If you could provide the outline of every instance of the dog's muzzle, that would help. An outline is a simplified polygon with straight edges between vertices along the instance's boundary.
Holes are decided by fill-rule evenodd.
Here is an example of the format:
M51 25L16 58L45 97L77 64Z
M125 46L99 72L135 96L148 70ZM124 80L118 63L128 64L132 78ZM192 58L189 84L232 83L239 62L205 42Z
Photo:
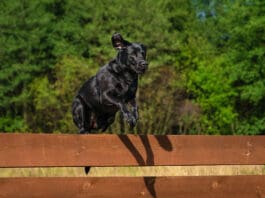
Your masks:
M139 74L143 74L148 68L148 62L144 60L142 62L141 60L138 64L138 65L137 69Z

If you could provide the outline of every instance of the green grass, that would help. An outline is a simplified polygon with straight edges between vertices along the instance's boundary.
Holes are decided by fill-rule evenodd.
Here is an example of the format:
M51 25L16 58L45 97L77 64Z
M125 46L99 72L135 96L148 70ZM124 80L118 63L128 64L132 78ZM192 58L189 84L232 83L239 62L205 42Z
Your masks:
M261 165L235 165L231 166L167 166L145 167L92 167L88 176L93 176L97 177L104 176L187 176L220 175L261 175L265 174L265 166ZM0 177L75 177L86 176L83 167L72 168L62 167L58 168L0 168Z

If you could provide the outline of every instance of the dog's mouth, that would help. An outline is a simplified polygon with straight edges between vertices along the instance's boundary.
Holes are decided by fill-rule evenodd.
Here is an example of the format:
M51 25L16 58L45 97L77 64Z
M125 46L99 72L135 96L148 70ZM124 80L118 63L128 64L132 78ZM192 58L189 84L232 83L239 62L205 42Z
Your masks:
M136 73L141 74L145 73L148 67L148 63L145 61L143 62L142 62L139 64L138 64L137 68Z
M147 69L140 69L142 70L137 70L136 73L139 74L144 74L145 73Z

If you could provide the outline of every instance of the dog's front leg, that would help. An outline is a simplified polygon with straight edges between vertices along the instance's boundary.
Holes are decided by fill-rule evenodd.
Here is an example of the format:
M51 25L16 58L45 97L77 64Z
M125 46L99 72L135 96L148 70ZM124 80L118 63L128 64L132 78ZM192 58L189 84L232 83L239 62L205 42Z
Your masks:
M137 122L138 118L139 119L138 107L135 99L136 98L132 99L129 103L131 104L132 108L132 114Z
M105 99L110 103L116 106L121 112L125 120L129 123L131 127L134 127L136 125L136 121L135 117L131 114L126 105L124 101L120 101L114 97L112 97L109 95L105 93L104 95L104 99Z
M130 112L129 111L127 108L126 104L124 103L120 103L120 110L122 113L125 120L129 123L130 127L132 127L133 128L136 124L137 120L134 114Z

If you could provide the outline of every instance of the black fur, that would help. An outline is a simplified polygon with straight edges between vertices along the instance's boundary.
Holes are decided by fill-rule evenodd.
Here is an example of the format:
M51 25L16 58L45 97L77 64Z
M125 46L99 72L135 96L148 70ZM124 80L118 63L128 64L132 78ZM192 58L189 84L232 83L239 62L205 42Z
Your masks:
M79 133L89 133L95 130L100 130L105 131L114 121L115 115L117 111L121 111L122 115L132 128L135 126L138 119L138 108L135 99L138 83L138 76L146 71L148 66L146 59L146 48L143 44L135 43L131 43L123 39L123 38L119 33L115 33L112 37L112 46L118 50L117 56L107 64L100 68L97 74L85 82L74 99L72 106L73 121L79 129ZM127 107L130 105L131 109Z

